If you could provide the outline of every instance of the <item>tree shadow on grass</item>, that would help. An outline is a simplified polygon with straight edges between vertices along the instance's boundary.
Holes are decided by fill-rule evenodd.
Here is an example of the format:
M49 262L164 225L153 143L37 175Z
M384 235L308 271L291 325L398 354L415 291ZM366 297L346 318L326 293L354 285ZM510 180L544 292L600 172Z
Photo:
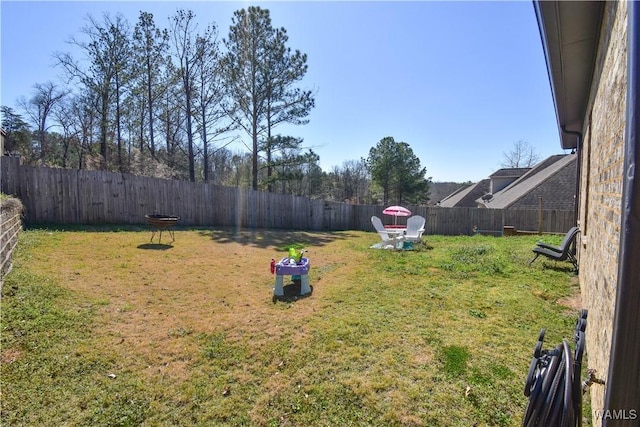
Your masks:
M357 236L349 231L332 232L328 231L300 231L265 229L255 229L231 227L214 227L183 226L179 225L171 228L172 232L183 231L196 231L202 236L210 238L217 243L238 243L246 246L258 248L273 248L281 250L286 250L290 247L302 248L326 245L334 241L348 239ZM152 233L157 230L147 225L119 225L115 224L93 225L65 225L48 224L28 227L33 230L104 232L147 232ZM164 250L173 246L162 244L159 248L152 244L137 246L141 249L149 249Z
M228 243L237 243L251 247L262 248L274 248L284 250L290 247L302 248L323 246L334 241L348 239L356 236L348 232L319 232L276 230L248 229L238 230L239 229L226 228L228 229L205 230L201 230L199 234L210 238L217 243L227 244Z

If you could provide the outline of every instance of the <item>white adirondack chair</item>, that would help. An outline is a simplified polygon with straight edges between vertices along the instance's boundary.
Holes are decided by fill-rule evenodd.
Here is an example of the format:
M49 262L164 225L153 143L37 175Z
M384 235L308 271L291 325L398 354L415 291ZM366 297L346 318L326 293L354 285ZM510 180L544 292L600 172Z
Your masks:
M407 228L404 237L405 241L416 242L420 242L423 234L425 230L425 225L426 221L424 217L416 215L407 219Z
M390 230L385 229L382 222L380 218L376 216L372 216L371 221L382 241L380 247L387 249L401 249L403 245L404 237L403 233L398 231Z

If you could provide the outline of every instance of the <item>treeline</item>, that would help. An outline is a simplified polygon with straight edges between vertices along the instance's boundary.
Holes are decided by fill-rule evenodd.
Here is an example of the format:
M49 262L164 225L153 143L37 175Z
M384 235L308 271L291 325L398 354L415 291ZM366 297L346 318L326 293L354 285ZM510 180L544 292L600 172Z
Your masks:
M158 28L151 13L141 12L133 28L122 15L104 14L100 20L89 16L86 24L70 42L81 55L81 59L64 52L54 52L56 66L63 71L64 82L36 83L30 98L22 97L18 102L21 113L2 105L2 127L5 132L5 151L10 155L21 155L24 163L66 168L107 170L148 176L204 182L355 203L391 202L396 192L372 183L372 164L363 159L346 161L328 173L321 170L317 153L303 146L302 138L277 133L278 124L305 125L315 102L313 92L300 87L307 70L307 55L289 47L286 29L273 27L268 10L256 6L234 12L228 36L221 38L215 22L199 28L192 10L178 10L169 20L169 28ZM234 152L227 148L240 134L247 137L246 151ZM423 184L420 197L409 197L404 191L404 198L427 199ZM403 190L395 200L402 202Z

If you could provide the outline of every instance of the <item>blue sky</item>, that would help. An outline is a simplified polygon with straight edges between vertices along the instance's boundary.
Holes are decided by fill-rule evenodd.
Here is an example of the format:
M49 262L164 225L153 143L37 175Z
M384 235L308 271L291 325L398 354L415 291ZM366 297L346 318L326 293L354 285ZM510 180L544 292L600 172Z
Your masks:
M79 36L88 14L101 19L102 12L122 13L133 28L141 10L153 13L157 26L167 27L169 17L179 8L194 10L201 27L215 21L221 37L226 37L234 10L255 5L270 9L273 26L285 28L289 35L289 46L308 54L309 71L300 86L316 92L316 107L310 112L308 125L278 127L275 132L304 138L304 144L320 155L320 165L327 171L345 161L367 157L370 148L387 135L408 143L434 181L479 181L499 168L504 156L518 140L527 140L542 157L562 153L541 42L532 3L528 1L501 2L365 1L305 1L253 2L183 1L39 2L2 0L0 4L1 30L0 103L17 109L16 100L21 96L29 97L34 84L58 80L63 70L54 67L53 52L73 52L67 42L72 35ZM243 150L242 144L229 148Z

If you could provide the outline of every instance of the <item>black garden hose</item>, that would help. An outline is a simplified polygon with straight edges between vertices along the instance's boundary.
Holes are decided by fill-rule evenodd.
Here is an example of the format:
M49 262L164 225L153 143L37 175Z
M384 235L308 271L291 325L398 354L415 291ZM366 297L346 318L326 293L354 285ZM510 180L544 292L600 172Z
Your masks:
M529 399L522 423L522 427L582 427L582 395L581 376L582 358L584 353L587 310L582 310L576 324L574 337L576 347L572 356L569 345L565 339L552 350L546 350L542 348L545 334L545 330L541 329L525 384L524 393Z

